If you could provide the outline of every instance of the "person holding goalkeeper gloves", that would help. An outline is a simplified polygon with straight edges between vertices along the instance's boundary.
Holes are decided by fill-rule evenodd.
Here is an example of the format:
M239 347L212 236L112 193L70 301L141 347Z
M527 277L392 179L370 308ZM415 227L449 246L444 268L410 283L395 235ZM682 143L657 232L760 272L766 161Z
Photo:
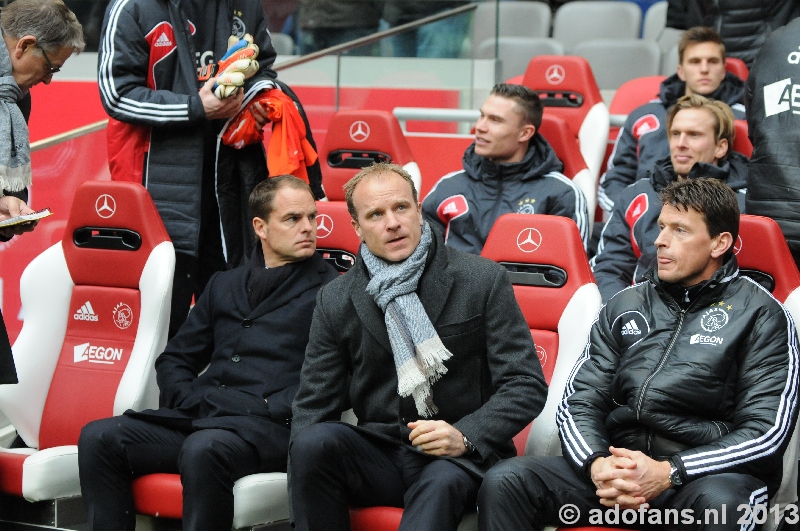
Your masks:
M227 120L235 116L254 94L277 87L272 66L276 56L267 28L261 3L243 0L114 0L108 5L103 24L98 61L98 79L102 103L110 117L107 134L111 179L141 182L150 192L175 247L176 261L169 332L171 338L186 319L193 295L197 299L213 273L243 264L251 254L255 239L243 206L254 186L268 176L264 146L257 143L236 149L217 140ZM252 105L253 115L262 127L266 120L266 109Z

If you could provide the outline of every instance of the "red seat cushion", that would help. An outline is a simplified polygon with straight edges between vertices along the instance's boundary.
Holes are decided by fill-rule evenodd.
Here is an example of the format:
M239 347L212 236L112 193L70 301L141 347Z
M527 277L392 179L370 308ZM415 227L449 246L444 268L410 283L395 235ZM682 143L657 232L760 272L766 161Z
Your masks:
M22 476L23 464L28 455L15 453L0 452L0 491L4 493L22 497Z
M397 531L402 517L403 509L401 508L377 506L379 507L353 508L350 509L350 519L352 531Z
M131 484L136 513L164 518L181 519L182 515L182 486L179 474L156 473L142 476L133 480Z

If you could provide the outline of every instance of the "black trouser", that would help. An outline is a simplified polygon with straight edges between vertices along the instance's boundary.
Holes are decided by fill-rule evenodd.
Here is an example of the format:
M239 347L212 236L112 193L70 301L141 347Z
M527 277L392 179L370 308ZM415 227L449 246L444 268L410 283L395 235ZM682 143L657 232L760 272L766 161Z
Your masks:
M345 424L333 423L321 423L305 429L296 436L290 449L291 475L291 500L297 530L345 531L350 529L348 506L387 506L404 507L399 531L455 531L464 513L474 507L480 479L451 461L428 456L414 450L409 446L385 442L360 432Z
M488 472L480 489L478 500L479 528L483 531L538 530L547 525L600 525L597 520L591 520L593 514L597 517L600 508L605 523L614 518L614 510L600 505L594 485L586 478L579 477L562 456L542 457L524 456L503 461ZM664 523L679 524L664 527L689 531L758 530L760 525L743 526L739 521L747 511L737 509L741 505L766 504L766 485L752 476L741 474L717 474L695 480L678 489L671 489L650 501L652 511L643 516L630 510L624 515L622 509L617 509L618 519L610 525L628 528L664 528L660 526L638 525L642 522L654 524L659 516ZM568 503L580 512L580 518L574 519L575 511L561 512ZM664 509L678 509L668 516ZM726 510L723 524L722 507Z
M183 487L183 530L231 531L233 516L233 484L239 478L259 471L258 450L230 430L213 429L185 432L123 415L92 422L83 428L79 441L79 465L81 489L90 527L95 531L135 531L135 514L130 481L135 477L155 472L180 473Z

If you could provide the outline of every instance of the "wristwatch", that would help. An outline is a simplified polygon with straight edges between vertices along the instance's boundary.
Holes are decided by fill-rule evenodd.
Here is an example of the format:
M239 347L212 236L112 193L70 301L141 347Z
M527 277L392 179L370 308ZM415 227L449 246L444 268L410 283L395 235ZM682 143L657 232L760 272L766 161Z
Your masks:
M677 466L670 460L670 466L671 466L669 479L672 486L675 487L679 487L683 485L683 481L681 477L680 472Z
M465 454L469 454L473 453L476 449L473 443L472 444L465 435L462 435L463 441L464 447L465 445L466 450Z

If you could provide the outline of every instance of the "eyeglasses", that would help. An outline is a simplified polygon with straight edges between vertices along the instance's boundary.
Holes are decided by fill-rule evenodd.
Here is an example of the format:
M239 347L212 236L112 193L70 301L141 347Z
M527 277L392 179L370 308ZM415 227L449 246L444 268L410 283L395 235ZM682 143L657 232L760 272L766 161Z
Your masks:
M53 66L46 52L43 47L39 46L38 46L41 51L49 69L49 74L52 75L57 73L60 72L60 68L53 67Z

